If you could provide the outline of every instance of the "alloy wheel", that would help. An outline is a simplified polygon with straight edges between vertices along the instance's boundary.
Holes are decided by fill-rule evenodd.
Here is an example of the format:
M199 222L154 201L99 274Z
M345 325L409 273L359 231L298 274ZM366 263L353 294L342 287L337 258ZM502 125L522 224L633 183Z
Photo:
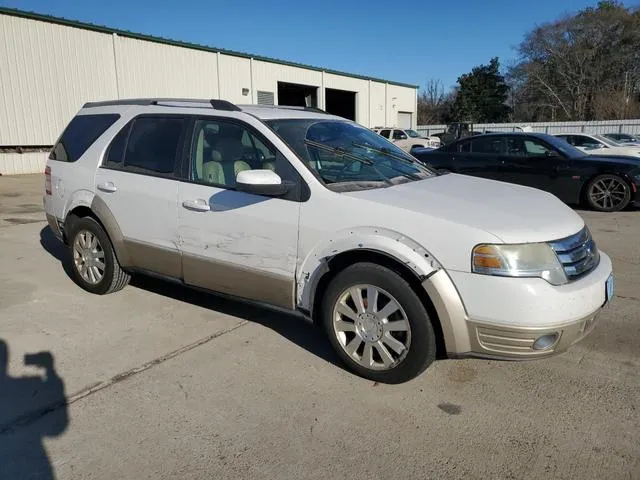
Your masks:
M399 364L405 357L409 350L411 339L411 328L406 313L398 301L389 293L379 287L364 284L352 286L340 294L333 310L333 329L339 344L346 354L358 364L363 367L374 370L388 370Z
M88 230L81 230L76 234L73 245L73 255L74 265L83 280L89 284L95 285L101 282L104 277L105 269L105 264L104 260L105 254L103 249L96 235Z
M604 210L611 210L616 209L625 202L628 186L622 181L612 177L606 177L595 182L591 187L589 194L592 203L600 208Z

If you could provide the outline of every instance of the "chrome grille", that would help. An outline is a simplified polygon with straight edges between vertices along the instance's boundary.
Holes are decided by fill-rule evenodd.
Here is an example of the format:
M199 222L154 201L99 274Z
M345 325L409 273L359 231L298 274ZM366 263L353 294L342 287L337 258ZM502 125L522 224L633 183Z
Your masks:
M569 237L551 242L550 245L555 252L559 260L563 267L569 281L578 279L596 268L600 260L600 255L595 242L592 237L586 225L580 232Z

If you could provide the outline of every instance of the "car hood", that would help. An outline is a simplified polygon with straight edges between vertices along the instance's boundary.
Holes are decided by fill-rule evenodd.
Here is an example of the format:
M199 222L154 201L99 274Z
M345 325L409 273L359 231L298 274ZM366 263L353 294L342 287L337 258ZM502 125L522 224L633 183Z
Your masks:
M485 231L499 238L506 243L522 243L546 241L562 238L576 233L585 226L582 218L555 196L537 189L491 180L456 174L446 174L418 181L398 185L391 187L344 193L349 196L407 210Z
M590 155L609 156L622 155L627 156L627 155L636 157L636 158L640 159L640 147L627 146L623 147L611 147L599 149L583 149L584 152Z
M580 158L582 159L580 160L603 162L628 165L631 166L640 167L640 155L636 156L623 155L615 154L590 154Z

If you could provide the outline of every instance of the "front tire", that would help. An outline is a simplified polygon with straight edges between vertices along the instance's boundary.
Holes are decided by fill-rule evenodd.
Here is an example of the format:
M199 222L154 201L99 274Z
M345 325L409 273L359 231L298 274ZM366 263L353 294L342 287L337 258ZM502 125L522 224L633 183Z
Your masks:
M110 240L103 228L94 218L88 217L76 218L70 218L69 245L72 263L71 268L73 279L80 287L89 292L101 295L115 292L125 287L130 282L130 275L121 268L117 259Z
M329 285L322 302L322 319L325 330L333 347L347 368L359 375L373 381L392 384L405 382L418 376L435 360L436 350L435 334L428 314L423 303L406 280L392 270L373 263L358 263L347 268L336 275Z
M588 204L592 209L603 212L613 212L621 210L627 207L631 199L631 191L630 187L626 181L618 175L610 174L604 174L594 178L588 183L586 191L586 199Z

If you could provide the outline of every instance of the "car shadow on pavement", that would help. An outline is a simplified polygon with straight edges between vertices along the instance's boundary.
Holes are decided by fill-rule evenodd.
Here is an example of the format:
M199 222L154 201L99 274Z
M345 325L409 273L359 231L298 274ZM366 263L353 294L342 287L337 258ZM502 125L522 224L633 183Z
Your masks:
M330 363L342 367L328 340L321 329L295 315L258 306L238 300L198 290L171 282L143 275L135 275L131 281L131 286L135 287L177 300L256 323L271 329L288 340ZM61 263L67 275L72 279L70 255L68 249L55 236L48 225L40 231L40 242L43 248Z
M26 354L23 363L41 369L41 374L12 377L8 372L10 350L6 342L0 338L0 479L19 479L36 478L46 480L55 478L53 467L47 455L43 441L44 437L57 437L65 432L69 423L68 408L64 383L55 370L54 356L48 351Z
M69 278L72 279L70 256L69 250L67 249L66 245L56 238L51 228L47 224L40 232L40 243L43 248L46 251L60 262L62 267Z
M311 353L336 366L342 368L338 358L321 328L296 315L264 307L212 293L202 291L179 284L143 275L135 275L130 282L132 286L180 301L259 324L274 331L283 337Z

